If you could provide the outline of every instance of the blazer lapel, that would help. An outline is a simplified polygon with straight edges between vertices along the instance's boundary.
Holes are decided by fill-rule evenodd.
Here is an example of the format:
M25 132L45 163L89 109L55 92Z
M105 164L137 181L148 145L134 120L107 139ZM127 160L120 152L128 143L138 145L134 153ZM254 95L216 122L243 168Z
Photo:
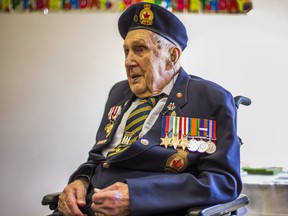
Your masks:
M95 150L97 151L109 145L110 145L111 141L112 141L115 134L119 125L120 125L122 118L124 114L130 106L134 99L135 99L135 95L129 89L124 92L123 93L123 99L119 102L113 105L115 106L119 106L121 107L121 111L119 115L118 117L117 115L115 122L113 122L113 125L109 135L106 139L100 140L98 140L98 141L94 147ZM111 109L112 107L108 108ZM109 113L109 110L108 111ZM108 119L108 116L107 117ZM99 144L101 145L98 145Z
M172 112L175 111L177 116L183 116L182 107L186 105L188 100L188 95L187 91L189 83L189 79L190 79L189 75L181 68L177 79L169 95L166 103L161 113L164 115L171 115Z

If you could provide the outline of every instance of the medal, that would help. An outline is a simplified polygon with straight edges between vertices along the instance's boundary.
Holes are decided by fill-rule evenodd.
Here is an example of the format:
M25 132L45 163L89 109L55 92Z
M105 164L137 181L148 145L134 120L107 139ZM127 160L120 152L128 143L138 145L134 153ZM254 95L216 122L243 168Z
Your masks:
M173 120L173 127L172 129L173 133L173 137L171 141L171 144L176 150L179 145L180 141L178 135L179 137L180 127L180 120L179 120L180 118L176 116L176 114L174 110L171 115L173 114L172 118Z
M175 150L178 146L180 141L178 138L178 135L176 134L174 134L172 139L171 142L171 146L175 147L174 148Z
M208 149L208 145L204 140L200 140L199 143L199 147L197 151L201 153L207 152L205 151Z
M110 134L113 128L114 124L114 122L111 122L107 124L104 129L106 133L106 137L107 139Z
M160 145L164 145L166 149L170 144L171 140L168 136L167 133L164 138L160 138L162 141Z
M180 145L184 151L188 146L188 142L187 135L183 135L183 139L181 140Z
M193 139L192 139L190 140L189 140L187 148L189 149L187 150L194 152L198 150L199 146L199 142L197 140Z
M114 126L114 123L119 114L120 114L121 110L121 106L114 106L111 108L110 109L108 113L108 118L110 122L106 125L104 129L106 133L106 138L108 138Z
M123 137L121 141L121 144L125 144L128 145L130 140L133 135L133 132L125 132L125 135L124 133Z
M111 108L110 109L108 113L108 118L110 122L113 121L115 121L118 116L121 112L121 106L114 106Z
M188 118L186 117L180 117L180 121L181 127L182 138L180 144L180 145L184 151L187 148L188 144L187 132L188 130Z
M207 142L208 147L206 151L208 154L213 154L216 150L217 149L215 144L214 144L211 140Z
M165 137L163 138L159 138L163 141L159 144L162 145L164 145L166 149L170 144L171 140L171 138L169 136L169 134L172 128L172 122L173 124L172 118L169 117L171 116L162 116L162 124L161 137Z

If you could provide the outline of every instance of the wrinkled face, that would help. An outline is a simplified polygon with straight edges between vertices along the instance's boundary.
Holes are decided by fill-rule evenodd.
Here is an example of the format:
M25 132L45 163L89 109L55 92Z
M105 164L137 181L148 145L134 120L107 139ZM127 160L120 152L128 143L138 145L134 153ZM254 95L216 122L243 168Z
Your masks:
M128 81L132 92L138 97L143 98L151 96L161 92L164 87L168 84L171 79L173 75L166 70L167 66L167 62L169 61L170 57L169 51L170 43L167 43L166 39L150 31L142 29L138 29L129 32L126 37L123 44L125 55L125 65L127 76Z

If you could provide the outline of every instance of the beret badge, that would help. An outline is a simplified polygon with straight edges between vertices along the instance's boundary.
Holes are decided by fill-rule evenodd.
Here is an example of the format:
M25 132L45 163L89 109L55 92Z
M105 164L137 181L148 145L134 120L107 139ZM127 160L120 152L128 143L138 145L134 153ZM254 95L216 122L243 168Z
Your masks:
M144 9L141 10L139 15L140 19L140 23L143 25L152 25L153 23L154 15L152 11L150 9L151 5L147 4L144 4Z

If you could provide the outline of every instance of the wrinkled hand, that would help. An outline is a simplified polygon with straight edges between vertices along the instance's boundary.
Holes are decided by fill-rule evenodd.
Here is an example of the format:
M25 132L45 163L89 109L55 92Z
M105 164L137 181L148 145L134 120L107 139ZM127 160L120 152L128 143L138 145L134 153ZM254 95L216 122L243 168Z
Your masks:
M83 180L78 179L66 186L62 193L60 194L58 204L58 210L65 216L84 216L84 214L80 211L79 207L84 207L86 204L86 197L88 185L88 183Z
M122 183L118 182L108 187L101 190L99 189L94 189L94 193L92 197L92 202L93 202L91 206L92 210L95 211L95 216L97 212L103 214L101 215L110 216L128 216L130 213L130 203L128 185L124 183Z

